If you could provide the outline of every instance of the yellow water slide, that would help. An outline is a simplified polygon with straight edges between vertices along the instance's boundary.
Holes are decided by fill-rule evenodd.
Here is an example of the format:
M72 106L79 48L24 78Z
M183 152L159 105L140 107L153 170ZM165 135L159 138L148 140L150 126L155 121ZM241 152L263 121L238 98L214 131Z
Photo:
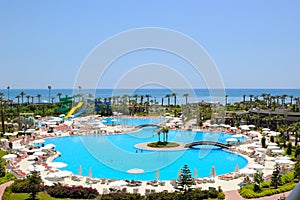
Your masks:
M79 102L75 107L72 107L68 114L64 117L66 118L69 118L75 111L83 105L83 102Z

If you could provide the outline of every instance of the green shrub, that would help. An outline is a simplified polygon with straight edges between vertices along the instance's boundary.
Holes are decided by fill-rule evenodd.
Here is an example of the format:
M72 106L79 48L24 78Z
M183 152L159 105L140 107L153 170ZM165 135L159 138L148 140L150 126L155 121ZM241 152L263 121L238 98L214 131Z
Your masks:
M281 183L284 184L289 183L293 181L295 177L295 175L294 171L291 171L283 175L281 179Z
M10 187L12 192L15 193L30 193L30 184L28 180L15 180L13 184Z
M253 184L246 186L239 190L240 195L245 198L258 198L266 196L270 196L272 195L281 193L292 190L296 185L296 183L289 183L276 189L265 189L260 192L254 192L253 187L254 189L254 185Z
M48 194L52 197L59 198L73 198L78 199L76 198L92 199L96 198L98 195L99 194L97 190L92 188L88 188L81 186L63 186L59 184L55 184L54 186L46 186L45 189Z

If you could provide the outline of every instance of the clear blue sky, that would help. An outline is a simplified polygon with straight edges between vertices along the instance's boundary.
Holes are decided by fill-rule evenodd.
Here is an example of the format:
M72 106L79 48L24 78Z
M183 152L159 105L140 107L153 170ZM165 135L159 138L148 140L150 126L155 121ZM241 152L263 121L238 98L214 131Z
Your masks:
M18 0L0 0L0 88L6 88L9 84L11 88L46 88L50 84L54 88L72 88L79 67L92 49L107 38L120 32L135 28L148 27L159 27L171 29L181 32L191 37L204 47L217 66L222 76L226 88L300 88L299 70L300 64L300 1L282 0L263 1L259 0L249 1L219 1L209 0L181 1L177 3L173 0L155 1L117 1L75 0L71 1L63 0ZM164 53L158 56L158 52L143 53L147 57L144 61L139 54L124 59L139 59L138 64L161 61L156 57L163 57ZM110 70L111 75L118 71L117 66L115 70ZM111 87L108 78L105 87ZM172 60L170 65L175 64L177 58ZM198 81L191 78L192 85ZM168 55L163 59L169 59Z

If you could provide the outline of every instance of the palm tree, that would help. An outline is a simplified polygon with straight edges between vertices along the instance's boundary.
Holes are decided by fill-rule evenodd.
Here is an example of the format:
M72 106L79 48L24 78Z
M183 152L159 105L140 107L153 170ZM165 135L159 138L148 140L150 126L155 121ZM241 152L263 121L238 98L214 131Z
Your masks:
M168 106L170 106L170 99L171 95L169 94L168 94L164 97L168 98Z
M31 102L33 105L34 101L34 96L31 96Z
M26 96L27 100L27 104L29 104L29 100L31 96L29 95Z
M246 99L246 95L244 93L243 98L243 104L245 104Z
M164 97L162 97L161 104L162 107L164 104Z
M225 106L227 106L228 96L226 93L225 98Z
M289 95L283 94L281 97L283 107L285 104L286 97Z
M37 96L36 96L38 99L38 103L41 103L41 96L42 98L41 94L37 94Z
M159 139L159 143L160 141L160 134L163 133L164 135L164 142L168 142L168 135L169 129L167 127L163 127L157 131L157 132Z
M140 98L140 104L143 105L143 103L144 95L141 95Z
M58 93L57 95L59 99L59 103L61 98L62 93Z
M146 94L145 96L147 99L147 101L150 105L150 100L149 100L151 96L152 95Z
M137 100L139 97L140 96L136 94L132 96L134 97L132 98L136 98L135 99L137 105Z
M14 98L17 98L18 100L18 104L20 104L20 97L22 96L18 95Z
M49 92L49 98L47 99L49 99L48 103L50 103L51 90L51 86L49 84L48 88Z
M187 106L188 101L188 97L189 95L190 94L186 93L182 95L185 97L185 102Z
M250 107L252 107L252 98L255 96L251 94L250 96L249 94L250 100Z
M290 100L290 104L292 107L293 103L293 99L295 97L291 95L289 96Z
M172 93L172 95L174 98L174 105L176 106L177 93L176 95L176 93Z
M55 98L55 97L51 97L51 102L53 105Z
M21 98L22 105L23 104L24 96L26 95L25 92L22 91L20 94Z
M291 131L295 133L295 146L297 146L298 142L299 135L298 134L298 133L300 129L300 122L294 122L294 123L290 125L290 129L293 130Z

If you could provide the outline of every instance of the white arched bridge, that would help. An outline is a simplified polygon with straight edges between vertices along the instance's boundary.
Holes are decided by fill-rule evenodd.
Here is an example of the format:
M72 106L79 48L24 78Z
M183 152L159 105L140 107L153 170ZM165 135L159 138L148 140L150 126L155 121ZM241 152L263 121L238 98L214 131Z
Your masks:
M228 149L229 148L233 145L229 144L225 144L217 142L209 141L196 141L198 142L194 142L185 144L185 148L192 148L193 146L204 145L208 145L217 146L219 147Z

